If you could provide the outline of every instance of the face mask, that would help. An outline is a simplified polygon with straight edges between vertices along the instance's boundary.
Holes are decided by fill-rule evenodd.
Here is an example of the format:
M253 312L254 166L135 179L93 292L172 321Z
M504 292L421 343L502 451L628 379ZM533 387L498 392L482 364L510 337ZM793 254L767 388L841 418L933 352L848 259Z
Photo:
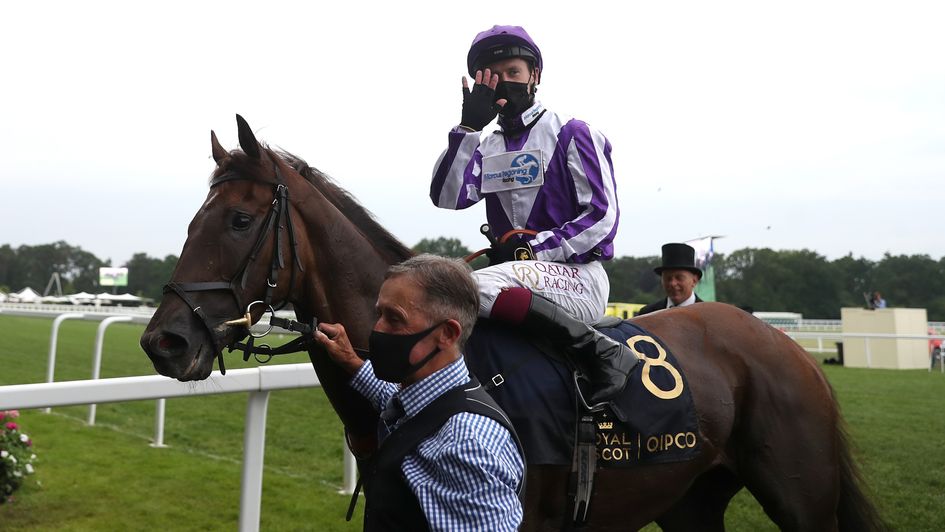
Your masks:
M534 97L529 91L529 87L528 83L502 81L497 84L495 91L495 100L506 99L507 103L503 106L499 112L503 116L511 118L520 114L526 110L532 105Z
M417 333L401 335L372 331L369 338L370 359L375 376L381 380L396 383L401 383L427 363L441 350L437 347L415 364L410 364L410 354L414 346L444 322L441 322Z

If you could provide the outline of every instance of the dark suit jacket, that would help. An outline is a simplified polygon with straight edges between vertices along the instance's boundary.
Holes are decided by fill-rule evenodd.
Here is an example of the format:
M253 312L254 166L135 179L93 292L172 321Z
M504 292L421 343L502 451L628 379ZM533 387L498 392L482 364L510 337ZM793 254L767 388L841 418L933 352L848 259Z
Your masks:
M640 309L634 316L638 316L653 312L658 310L662 310L667 308L667 302L669 298L665 297L660 300L656 302L647 305ZM696 294L695 303L703 302Z

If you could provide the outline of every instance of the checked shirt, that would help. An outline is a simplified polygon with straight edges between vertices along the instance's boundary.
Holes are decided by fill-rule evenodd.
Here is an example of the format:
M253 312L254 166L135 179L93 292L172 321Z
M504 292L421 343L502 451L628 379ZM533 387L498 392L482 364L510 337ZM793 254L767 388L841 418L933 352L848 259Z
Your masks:
M418 500L431 530L516 530L521 522L523 510L517 494L518 487L523 480L524 465L515 442L508 431L494 420L477 414L463 412L453 416L438 430L404 458L401 469L408 485ZM379 380L374 376L370 361L366 362L352 378L351 386L369 400L379 412L392 409L386 408L391 401L399 401L404 413L400 419L387 421L392 430L415 415L448 390L469 382L469 373L464 360L460 359L402 390L398 385Z

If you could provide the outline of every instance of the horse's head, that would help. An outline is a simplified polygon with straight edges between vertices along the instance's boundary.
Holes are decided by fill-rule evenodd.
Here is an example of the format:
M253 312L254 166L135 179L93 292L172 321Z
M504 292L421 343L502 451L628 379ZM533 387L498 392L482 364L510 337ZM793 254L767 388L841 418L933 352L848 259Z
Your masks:
M289 190L299 190L299 181L304 179L279 156L258 142L248 124L237 114L241 151L226 152L211 131L212 156L218 165L211 177L209 194L188 228L188 236L171 280L164 288L164 297L141 339L141 345L159 373L184 381L205 379L211 373L215 357L220 357L222 370L222 349L248 335L248 322L233 323L248 313L253 323L266 311L289 300L292 287L301 276L302 264L296 244L301 229L289 202Z

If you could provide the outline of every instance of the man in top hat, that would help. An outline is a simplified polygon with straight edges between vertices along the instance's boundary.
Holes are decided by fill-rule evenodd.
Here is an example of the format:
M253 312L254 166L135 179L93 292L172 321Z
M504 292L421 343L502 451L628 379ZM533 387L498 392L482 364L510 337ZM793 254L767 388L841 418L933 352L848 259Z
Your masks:
M643 307L636 315L641 315L660 310L676 307L683 307L703 301L694 292L694 288L702 278L703 272L696 265L694 248L686 244L680 243L670 243L662 246L662 265L654 269L655 273L661 276L661 282L667 297Z

